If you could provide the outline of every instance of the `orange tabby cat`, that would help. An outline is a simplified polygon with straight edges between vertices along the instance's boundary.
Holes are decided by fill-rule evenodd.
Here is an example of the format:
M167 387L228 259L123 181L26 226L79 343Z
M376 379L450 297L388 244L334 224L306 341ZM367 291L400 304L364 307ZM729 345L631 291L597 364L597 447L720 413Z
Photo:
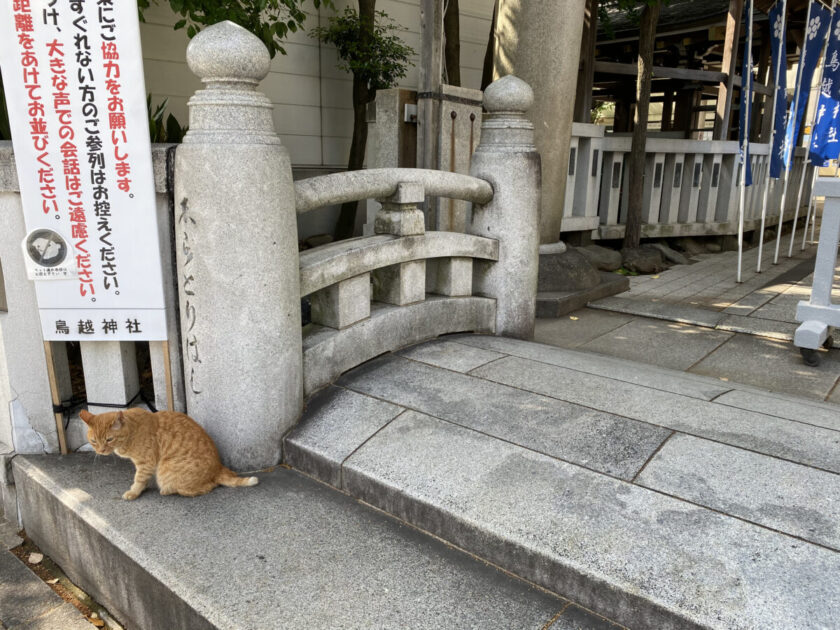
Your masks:
M81 418L89 426L87 438L98 454L116 454L121 457L131 459L136 468L133 485L122 495L125 500L135 500L143 491L154 475L161 495L178 494L185 496L197 496L209 492L218 485L231 486L252 486L258 483L257 477L240 477L222 465L215 444L203 428L185 414L166 411L152 413L140 408L133 408L128 410L94 415L85 410L81 411Z

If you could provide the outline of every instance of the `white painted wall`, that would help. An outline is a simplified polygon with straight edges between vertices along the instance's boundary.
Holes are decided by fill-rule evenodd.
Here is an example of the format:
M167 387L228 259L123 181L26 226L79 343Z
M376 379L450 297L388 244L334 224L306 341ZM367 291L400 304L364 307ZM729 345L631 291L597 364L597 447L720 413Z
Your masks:
M334 49L323 45L302 32L290 36L284 45L287 55L277 55L272 63L271 72L260 87L273 101L275 126L290 154L294 166L313 166L340 167L346 164L352 129L351 77L337 68L337 56ZM202 86L186 65L185 52L188 41L185 30L173 31L172 26L177 20L165 1L147 10L141 29L147 91L152 94L153 106L168 97L168 110L184 125L187 121L187 99ZM462 84L466 87L479 89L482 65L489 32L494 0L460 0L461 56ZM416 65L420 51L420 17L419 0L377 0L377 10L382 10L407 30L401 38L417 52L413 60ZM311 14L306 26L307 30L326 23L332 11L323 8L315 12L310 3ZM398 87L417 88L417 69L415 65ZM353 0L335 0L336 10L340 12Z

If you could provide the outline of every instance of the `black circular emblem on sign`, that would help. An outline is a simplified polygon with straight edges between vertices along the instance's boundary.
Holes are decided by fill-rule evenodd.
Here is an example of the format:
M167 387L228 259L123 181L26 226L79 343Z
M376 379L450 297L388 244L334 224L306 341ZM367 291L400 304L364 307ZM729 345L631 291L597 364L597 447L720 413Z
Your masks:
M37 264L41 266L50 268L55 267L63 263L67 257L68 249L67 244L61 235L54 231L49 229L39 229L32 232L28 237L26 243L28 255Z

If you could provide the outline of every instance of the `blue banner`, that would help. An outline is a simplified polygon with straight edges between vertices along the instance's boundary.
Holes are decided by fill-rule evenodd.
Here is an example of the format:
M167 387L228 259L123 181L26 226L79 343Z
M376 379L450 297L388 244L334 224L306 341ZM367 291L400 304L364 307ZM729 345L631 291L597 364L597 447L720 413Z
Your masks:
M830 24L831 12L817 0L812 0L810 7L810 14L805 33L805 37L797 75L797 83L799 87L798 102L792 104L791 109L795 114L795 120L792 115L788 117L785 138L785 166L788 171L792 163L793 151L799 140L798 134L808 101L813 75L817 65Z
M745 13L743 21L745 25L745 40L741 73L740 105L739 110L739 147L740 161L744 168L744 182L746 186L752 185L752 173L749 152L749 138L750 112L752 101L753 84L751 47L753 26L752 21L752 6L753 0L748 0L745 4Z
M837 134L840 129L840 11L835 11L833 18L826 52L819 98L815 116L810 149L810 160L816 166L825 166L829 160L838 158L840 154L840 139Z
M779 80L776 81L772 148L771 153L770 176L779 179L782 169L784 154L784 143L787 118L786 75L787 70L786 59L786 34L784 13L786 9L786 0L778 0L769 13L769 20L771 31L771 67L774 79L777 75Z

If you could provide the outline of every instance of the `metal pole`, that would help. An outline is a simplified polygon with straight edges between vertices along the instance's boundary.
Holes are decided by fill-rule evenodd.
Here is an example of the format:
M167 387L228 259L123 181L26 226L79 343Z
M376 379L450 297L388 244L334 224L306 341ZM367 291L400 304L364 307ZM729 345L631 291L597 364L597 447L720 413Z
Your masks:
M750 140L749 134L750 124L750 100L749 95L744 99L744 91L751 85L752 67L753 6L753 0L747 0L750 2L748 16L746 47L745 53L746 59L745 67L747 71L741 78L741 90L739 96L746 108L744 114L744 128L742 132L744 136L741 152L742 163L741 168L741 186L739 208L738 249L736 282L741 284L742 268L743 246L744 214L745 210L746 174L749 160L748 151Z
M802 66L802 62L805 58L808 40L807 35L807 28L810 21L811 8L812 4L809 1L805 24L806 28L806 32L803 42L803 48L800 57L800 62L797 74L797 78L794 95L794 99L791 110L791 119L793 122L793 138L797 136L796 122L798 111L798 106L801 78L803 71ZM781 237L787 192L790 176L790 170L787 164L783 164L785 171L784 184L779 214L779 219L774 254L773 265L778 264L778 260ZM792 146L788 149L786 146L786 159L789 149L790 155L790 161L792 166L795 150L795 143L791 142Z
M811 133L808 141L806 145L806 150L800 182L791 235L789 246L788 259L792 256L795 234L798 218L800 204L804 186L805 176L808 166L808 161L810 153L810 147L813 135L814 117L816 112L813 112L810 121ZM821 93L825 66L825 57L828 41L831 35L831 28L823 44L823 51L821 56L822 62L820 66L820 70L818 83L819 87L819 93ZM832 0L830 24L832 24L836 4L836 0ZM816 174L816 168L813 173Z
M763 195L761 218L761 228L759 238L758 254L756 272L760 274L761 270L766 214L770 184L770 163L772 160L772 150L776 132L775 123L776 94L778 89L780 71L783 61L781 53L782 51L780 42L779 54L775 70L774 81L774 90L770 115L774 118L774 123L771 128L771 133L768 156L768 165L766 171L766 182ZM787 0L781 0L783 6L781 14L782 18L781 27L781 37L786 38L786 28Z

